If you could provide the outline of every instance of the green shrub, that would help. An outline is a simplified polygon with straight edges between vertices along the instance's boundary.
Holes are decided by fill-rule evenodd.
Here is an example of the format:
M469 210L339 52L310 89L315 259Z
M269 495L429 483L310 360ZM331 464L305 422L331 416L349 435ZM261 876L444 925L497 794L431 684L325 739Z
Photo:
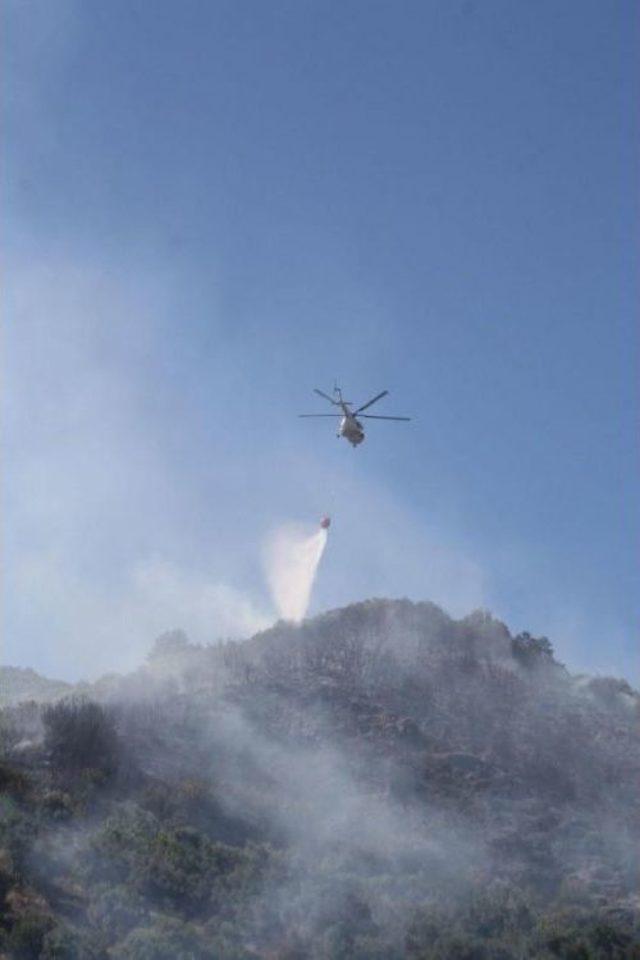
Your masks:
M104 955L100 949L92 944L88 938L74 932L65 927L57 926L45 935L39 960L101 960Z
M52 922L47 916L29 914L18 918L12 927L7 944L11 960L39 960L42 951L45 938L51 927Z
M188 926L169 919L163 918L148 926L137 928L130 933L121 944L113 949L112 954L115 960L212 960L212 954L205 950L195 931Z

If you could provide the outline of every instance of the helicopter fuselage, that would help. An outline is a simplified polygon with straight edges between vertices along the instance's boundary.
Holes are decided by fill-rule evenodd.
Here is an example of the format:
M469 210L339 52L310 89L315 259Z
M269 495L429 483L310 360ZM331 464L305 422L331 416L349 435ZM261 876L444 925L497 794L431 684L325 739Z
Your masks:
M363 442L365 438L364 429L362 425L344 403L342 407L344 414L340 422L337 435L346 439L355 447Z

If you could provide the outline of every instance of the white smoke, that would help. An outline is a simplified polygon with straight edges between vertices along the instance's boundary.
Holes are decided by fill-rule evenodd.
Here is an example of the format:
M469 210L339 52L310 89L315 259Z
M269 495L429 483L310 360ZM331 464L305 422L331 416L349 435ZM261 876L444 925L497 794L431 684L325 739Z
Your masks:
M265 551L265 564L267 580L276 609L282 619L297 622L301 621L306 614L317 569L327 542L327 530L322 528L310 535L308 531L298 526L289 524L276 531L268 540Z

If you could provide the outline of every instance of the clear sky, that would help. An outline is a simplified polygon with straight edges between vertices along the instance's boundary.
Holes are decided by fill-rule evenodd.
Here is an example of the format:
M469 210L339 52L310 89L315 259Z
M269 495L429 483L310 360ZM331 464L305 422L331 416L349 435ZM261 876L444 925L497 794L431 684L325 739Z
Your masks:
M290 519L312 523L326 511L334 521L313 601L314 612L374 595L432 599L457 616L486 606L515 629L547 634L571 669L632 674L639 614L638 379L639 209L638 4L629 0L436 0L125 0L8 0L4 13L5 476L5 661L72 678L136 665L160 630L183 625L198 642L248 632L273 617L261 565L264 539L273 527ZM298 420L294 414L324 409L311 388L330 389L336 377L354 402L389 388L376 412L413 415L412 424L371 423L367 442L356 451L335 439L330 421Z

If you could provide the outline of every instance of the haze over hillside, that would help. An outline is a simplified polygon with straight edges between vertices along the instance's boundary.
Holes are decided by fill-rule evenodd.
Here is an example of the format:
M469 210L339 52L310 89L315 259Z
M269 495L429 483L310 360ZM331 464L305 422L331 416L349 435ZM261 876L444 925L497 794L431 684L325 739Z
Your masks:
M624 680L572 676L555 658L548 639L510 633L506 626L482 611L456 622L431 603L373 600L323 614L298 626L282 622L246 641L209 647L193 646L179 630L160 636L144 666L128 676L105 678L76 698L45 707L27 703L2 710L3 757L0 769L4 799L0 815L0 896L4 899L0 943L10 957L153 958L272 960L387 960L639 957L640 949L636 864L639 759L635 734L640 699Z
M30 700L44 702L57 699L72 692L72 685L64 681L52 680L43 677L32 669L7 666L0 666L0 706L6 706Z

